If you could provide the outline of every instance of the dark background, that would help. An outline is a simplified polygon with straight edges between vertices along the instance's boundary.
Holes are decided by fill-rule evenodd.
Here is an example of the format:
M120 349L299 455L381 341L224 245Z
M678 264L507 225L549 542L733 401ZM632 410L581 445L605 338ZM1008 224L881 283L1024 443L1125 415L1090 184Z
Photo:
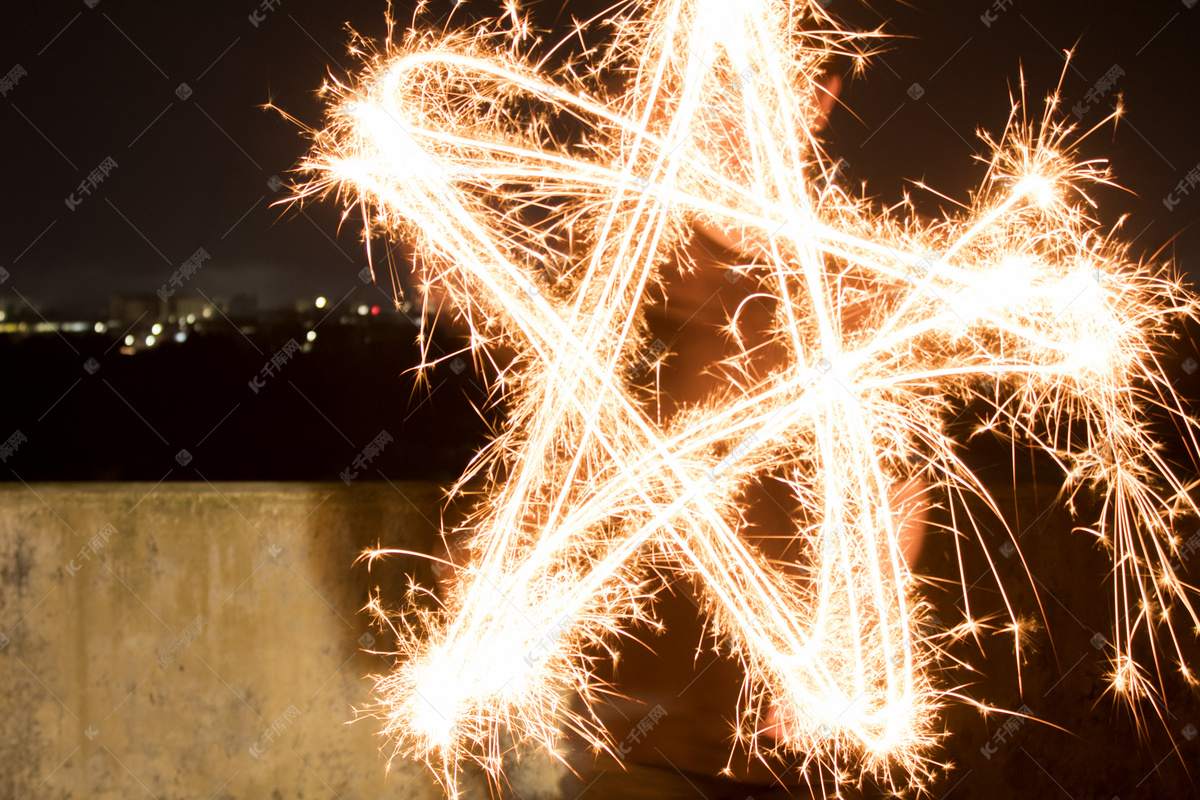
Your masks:
M452 479L484 440L484 391L453 330L437 334L430 352L446 359L419 385L411 372L418 356L413 309L397 303L385 270L378 286L361 280L367 247L332 202L283 207L273 177L285 180L308 146L302 130L262 104L272 102L308 126L320 126L322 107L315 93L326 76L354 70L346 24L372 39L383 36L385 3L287 0L264 12L259 2L5 2L0 9L0 76L19 64L27 73L0 100L0 164L5 200L0 236L0 303L10 321L108 320L111 295L152 295L200 247L212 256L184 289L207 298L253 295L258 305L218 316L186 340L122 355L123 336L146 336L150 320L102 333L0 333L0 440L19 430L27 438L0 469L3 480L334 480L381 430L395 438L361 479ZM1163 202L1200 162L1200 7L1178 0L1029 3L932 0L915 4L832 0L829 9L860 28L885 23L896 37L863 78L850 81L828 128L830 151L849 160L851 177L882 203L895 203L916 179L964 201L983 174L977 128L1000 133L1023 70L1032 114L1040 115L1039 99L1061 82L1066 113L1115 64L1126 74L1082 122L1098 124L1120 93L1128 115L1083 142L1080 158L1109 158L1123 190L1097 188L1100 221L1117 224L1138 254L1171 260L1192 281L1198 273L1200 186L1169 209ZM1106 624L1101 562L1093 584L1069 583L1049 612L1079 622L1078 646L1068 658L1047 641L1025 686L1035 712L1080 734L1076 738L1032 723L1020 730L1030 738L986 759L978 751L996 729L954 711L950 756L958 768L933 788L935 796L1151 797L1194 793L1180 764L1196 763L1197 743L1183 732L1199 720L1193 695L1174 679L1173 699L1193 716L1151 720L1145 740L1097 689L1101 649L1084 647ZM1187 331L1169 344L1168 376L1185 399L1200 394L1196 347ZM318 334L309 351L288 362L257 394L246 386L275 351L312 329ZM602 4L553 1L527 6L546 27L591 16ZM74 211L63 201L108 156L119 165ZM1069 550L1041 549L1042 575L1073 573ZM460 22L490 13L489 3L465 2L454 13ZM444 25L450 3L429 5L424 24ZM982 444L973 457L982 465L1012 466ZM917 193L918 208L935 215L945 202ZM395 243L372 242L375 258L383 260ZM940 551L934 546L923 558L935 572ZM412 9L397 3L396 17L406 24ZM998 686L1016 684L997 666ZM330 299L324 310L310 305L318 295ZM1014 709L1013 695L995 701Z
M335 202L274 206L286 193L270 180L286 180L309 144L301 128L263 105L270 101L304 125L320 127L323 108L315 92L328 75L345 79L354 66L347 25L376 41L385 34L384 2L323 3L292 0L265 11L259 3L7 2L0 13L0 75L19 64L27 73L0 100L0 169L6 189L5 223L0 229L1 307L12 320L106 320L111 295L153 295L199 247L212 256L178 293L214 301L249 294L258 302L243 320L230 307L180 345L170 341L130 357L119 352L124 334L143 342L152 318L97 333L0 334L6 391L0 398L0 435L20 431L28 440L0 471L4 479L334 479L381 430L397 440L371 466L391 477L448 479L459 472L487 430L473 410L487 401L473 370L448 369L463 342L444 329L430 353L448 356L423 387L415 384L415 317L395 307L393 283L384 268L376 285L359 280L368 256L357 225L342 224ZM896 36L863 79L850 80L827 131L831 151L848 160L850 179L882 202L893 203L918 180L962 200L983 175L976 129L1000 132L1023 69L1032 107L1059 83L1068 109L1115 64L1127 74L1083 122L1098 124L1119 91L1128 114L1114 132L1111 123L1082 143L1081 158L1110 158L1124 190L1097 188L1098 214L1107 225L1126 217L1122 231L1140 255L1159 253L1191 276L1200 244L1198 191L1168 211L1162 201L1200 162L1196 37L1200 13L1180 2L1012 4L927 2L916 8L888 0L871 5L833 0L830 9L857 28L883 25ZM256 395L246 388L273 351L315 329L317 341ZM547 2L529 5L536 21L561 33L571 17L589 18L602 4ZM1196 351L1187 339L1173 344L1167 363L1182 395L1194 396L1199 375L1181 368ZM73 211L64 200L108 156L119 166ZM491 13L488 3L465 2L454 13L454 25ZM393 242L371 243L377 263L405 257ZM432 3L423 24L446 25L450 3ZM946 202L917 191L918 208L935 215ZM399 3L394 12L402 26L412 19L411 8ZM379 316L354 314L362 304L379 307ZM311 308L317 295L329 298L325 310ZM1062 51L1074 47L1077 57L1066 67ZM88 358L98 359L94 374L81 368Z

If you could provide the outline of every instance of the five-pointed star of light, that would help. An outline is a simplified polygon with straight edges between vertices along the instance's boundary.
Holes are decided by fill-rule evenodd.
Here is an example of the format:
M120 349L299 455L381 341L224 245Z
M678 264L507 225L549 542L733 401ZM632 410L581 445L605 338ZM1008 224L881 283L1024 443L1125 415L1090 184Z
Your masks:
M561 689L596 695L589 659L639 622L653 625L654 573L688 573L698 578L713 628L745 666L748 679L738 734L753 747L773 747L761 734L763 711L773 703L795 712L782 746L814 754L856 750L874 767L893 760L919 773L941 695L929 675L938 648L917 630L921 615L900 549L889 489L919 471L946 493L987 493L956 456L942 424L949 400L990 379L995 427L1027 435L1061 462L1072 481L1104 484L1114 501L1096 527L1120 564L1165 564L1173 547L1148 476L1156 471L1175 495L1183 488L1152 446L1136 405L1152 401L1179 408L1154 359L1151 335L1196 305L1178 286L1126 261L1125 251L1089 218L1083 187L1106 172L1068 159L1055 96L1037 123L1015 115L995 149L982 188L954 218L921 222L907 205L881 213L839 188L812 132L818 71L833 51L855 45L815 4L665 0L636 18L616 17L612 44L551 73L522 23L505 34L417 34L371 57L356 86L329 86L337 100L307 168L318 175L304 194L336 188L362 210L368 228L419 238L426 277L469 321L477 354L490 357L502 345L517 355L497 368L507 423L474 468L490 485L472 520L470 550L444 605L399 619L399 665L377 686L387 733L400 737L396 751L441 763L439 774L452 787L459 758L470 753L495 773L502 768L501 728L552 746L565 723L603 745L605 732L568 712ZM776 370L755 370L750 351L728 358L727 373L747 376L725 392L660 424L653 402L629 389L623 375L647 350L638 315L664 263L697 224L719 227L735 238L778 308L774 343L789 354ZM790 570L767 560L739 536L741 491L767 473L786 475L802 509L794 524L805 559ZM1159 565L1117 588L1117 602L1187 600L1179 580ZM1127 654L1137 622L1117 642L1117 678L1137 689L1142 678ZM629 79L612 91L598 77L623 63Z

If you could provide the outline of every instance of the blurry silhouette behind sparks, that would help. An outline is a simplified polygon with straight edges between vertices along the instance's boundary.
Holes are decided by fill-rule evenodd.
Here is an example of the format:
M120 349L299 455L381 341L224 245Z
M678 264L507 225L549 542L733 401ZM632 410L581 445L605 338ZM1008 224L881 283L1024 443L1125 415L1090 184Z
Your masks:
M489 489L471 519L472 538L443 603L414 587L403 614L371 606L398 636L397 666L377 683L377 715L396 755L425 760L453 796L462 759L475 759L496 777L503 768L502 731L553 749L565 725L610 752L615 745L596 719L571 714L566 689L599 698L588 653L620 650L622 632L655 622L652 601L662 576L691 575L700 589L710 624L747 671L735 736L754 753L804 754L844 775L849 762L895 783L922 783L934 768L938 707L971 700L934 681L947 643L985 628L975 616L951 630L933 630L902 552L890 488L920 478L946 503L974 494L996 508L945 432L950 404L980 398L992 407L985 427L1032 443L1062 467L1068 494L1095 490L1104 501L1086 527L1112 554L1112 689L1131 698L1156 694L1158 667L1183 670L1175 625L1199 623L1186 587L1173 572L1175 517L1198 511L1148 429L1145 409L1166 409L1195 451L1195 428L1162 372L1156 340L1198 311L1197 300L1163 270L1131 262L1124 244L1095 220L1087 189L1110 179L1105 163L1072 160L1079 132L1055 90L1032 119L1018 97L1004 132L992 141L983 184L953 217L922 220L907 202L882 211L840 187L813 131L821 70L834 55L863 63L878 35L842 31L818 4L799 0L664 0L640 9L611 11L608 42L557 67L518 11L464 33L411 29L379 50L361 46L362 71L353 84L330 83L327 127L316 135L299 197L335 195L370 233L414 241L424 282L446 297L470 327L475 356L494 362L494 396L507 408L504 425L463 478L484 477ZM629 388L625 377L657 355L639 316L664 264L697 226L723 231L746 259L727 268L751 276L776 305L771 344L787 355L773 370L756 369L748 346L728 360L729 389L660 423L654 398ZM799 505L793 528L802 558L785 569L740 538L742 493L769 473L786 476ZM788 709L793 720L781 738L764 735L764 717L772 705ZM985 545L969 516L954 517L956 547ZM1009 605L1008 626L1020 660L1022 611ZM587 133L573 142L555 133L565 119ZM728 318L728 334L740 342L737 310ZM627 75L618 91L606 77Z

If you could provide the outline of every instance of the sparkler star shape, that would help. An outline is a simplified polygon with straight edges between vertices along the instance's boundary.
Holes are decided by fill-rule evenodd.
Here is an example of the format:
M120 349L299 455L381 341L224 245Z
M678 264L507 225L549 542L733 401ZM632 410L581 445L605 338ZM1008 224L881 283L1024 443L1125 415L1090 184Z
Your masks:
M1154 340L1198 305L1179 283L1128 259L1126 248L1091 217L1086 185L1109 180L1103 164L1074 162L1056 93L1032 123L1017 106L992 152L983 186L956 217L920 221L908 204L881 213L838 187L812 130L820 69L835 51L860 57L864 36L840 30L817 4L794 0L663 0L634 14L613 11L611 43L590 53L586 70L534 60L535 38L513 6L509 26L456 34L412 31L380 52L363 52L364 72L354 85L330 84L331 116L304 168L313 176L300 196L332 192L362 211L367 229L419 240L426 279L460 309L481 358L511 349L495 385L508 410L504 427L471 468L490 484L471 521L470 556L441 604L396 616L371 603L398 636L397 667L378 681L378 714L397 754L427 761L452 795L464 757L500 774L502 729L552 749L566 726L608 749L613 743L595 719L571 714L563 689L598 698L591 660L637 624L653 625L657 577L695 576L714 634L726 640L748 675L735 735L755 753L780 749L833 763L852 754L866 770L926 775L937 709L955 695L932 679L941 654L935 638L921 634L921 603L901 551L891 488L919 474L945 497L988 494L958 457L943 423L950 400L980 396L994 404L990 427L1026 438L1061 464L1070 488L1092 487L1106 499L1091 531L1113 551L1114 687L1135 696L1155 689L1132 656L1135 637L1144 637L1155 664L1181 653L1168 610L1200 622L1172 567L1174 518L1197 510L1156 445L1141 409L1166 408L1195 447L1195 429L1162 373ZM737 241L762 294L775 299L774 344L787 356L767 371L746 348L724 365L745 380L660 424L653 401L630 389L623 376L647 348L640 313L666 262L697 224L724 230ZM788 569L769 560L740 537L742 493L768 473L786 475L801 508L794 522L803 557ZM777 744L761 729L768 706L788 708L796 721ZM555 136L552 121L568 117L589 131L579 142ZM630 76L621 91L606 90L599 76L620 63ZM1155 637L1165 620L1170 652Z

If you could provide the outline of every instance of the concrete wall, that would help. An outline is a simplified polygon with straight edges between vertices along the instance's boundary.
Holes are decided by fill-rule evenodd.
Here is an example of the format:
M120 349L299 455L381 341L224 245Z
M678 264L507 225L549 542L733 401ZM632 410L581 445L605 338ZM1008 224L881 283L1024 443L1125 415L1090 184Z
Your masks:
M361 611L373 586L397 603L403 593L405 572L429 568L412 558L354 567L359 552L373 545L428 550L436 535L440 490L429 484L8 484L0 484L0 800L44 798L197 798L391 800L442 796L425 771L398 759L386 778L373 719L345 725L369 699L369 674L387 671L388 660L363 652L366 633L389 645ZM1190 768L1200 761L1200 699L1164 658L1165 715L1144 702L1140 727L1106 689L1112 620L1107 556L1088 534L1071 534L1072 519L1053 501L1055 486L995 490L1023 555L1007 549L1003 526L980 507L970 512L992 554L991 561L970 541L961 546L976 616L1003 615L1005 606L990 575L995 568L1014 607L1035 626L1021 655L1022 680L1018 681L1011 636L998 634L963 641L951 651L983 672L945 677L996 708L1028 708L1042 723L1002 727L1009 717L986 718L962 703L945 708L946 741L933 756L956 766L934 782L932 796L982 799L1039 796L1126 798L1195 796ZM929 537L916 569L931 579L922 590L948 627L962 621L958 560L949 533ZM506 772L521 800L551 799L558 771L548 758L534 754ZM1200 533L1190 521L1178 533L1186 548L1176 568L1192 586L1200 582ZM477 774L462 783L471 798L491 796ZM1185 638L1186 663L1200 668L1200 645ZM862 796L877 796L868 782Z
M437 487L421 484L273 484L269 483L17 484L0 487L0 798L325 798L431 798L442 794L420 769L398 760L387 779L372 719L345 725L368 700L370 672L386 672L389 661L363 651L379 633L362 612L371 586L401 591L404 570L415 563L404 558L368 569L352 562L369 545L427 549L436 534L439 504Z

